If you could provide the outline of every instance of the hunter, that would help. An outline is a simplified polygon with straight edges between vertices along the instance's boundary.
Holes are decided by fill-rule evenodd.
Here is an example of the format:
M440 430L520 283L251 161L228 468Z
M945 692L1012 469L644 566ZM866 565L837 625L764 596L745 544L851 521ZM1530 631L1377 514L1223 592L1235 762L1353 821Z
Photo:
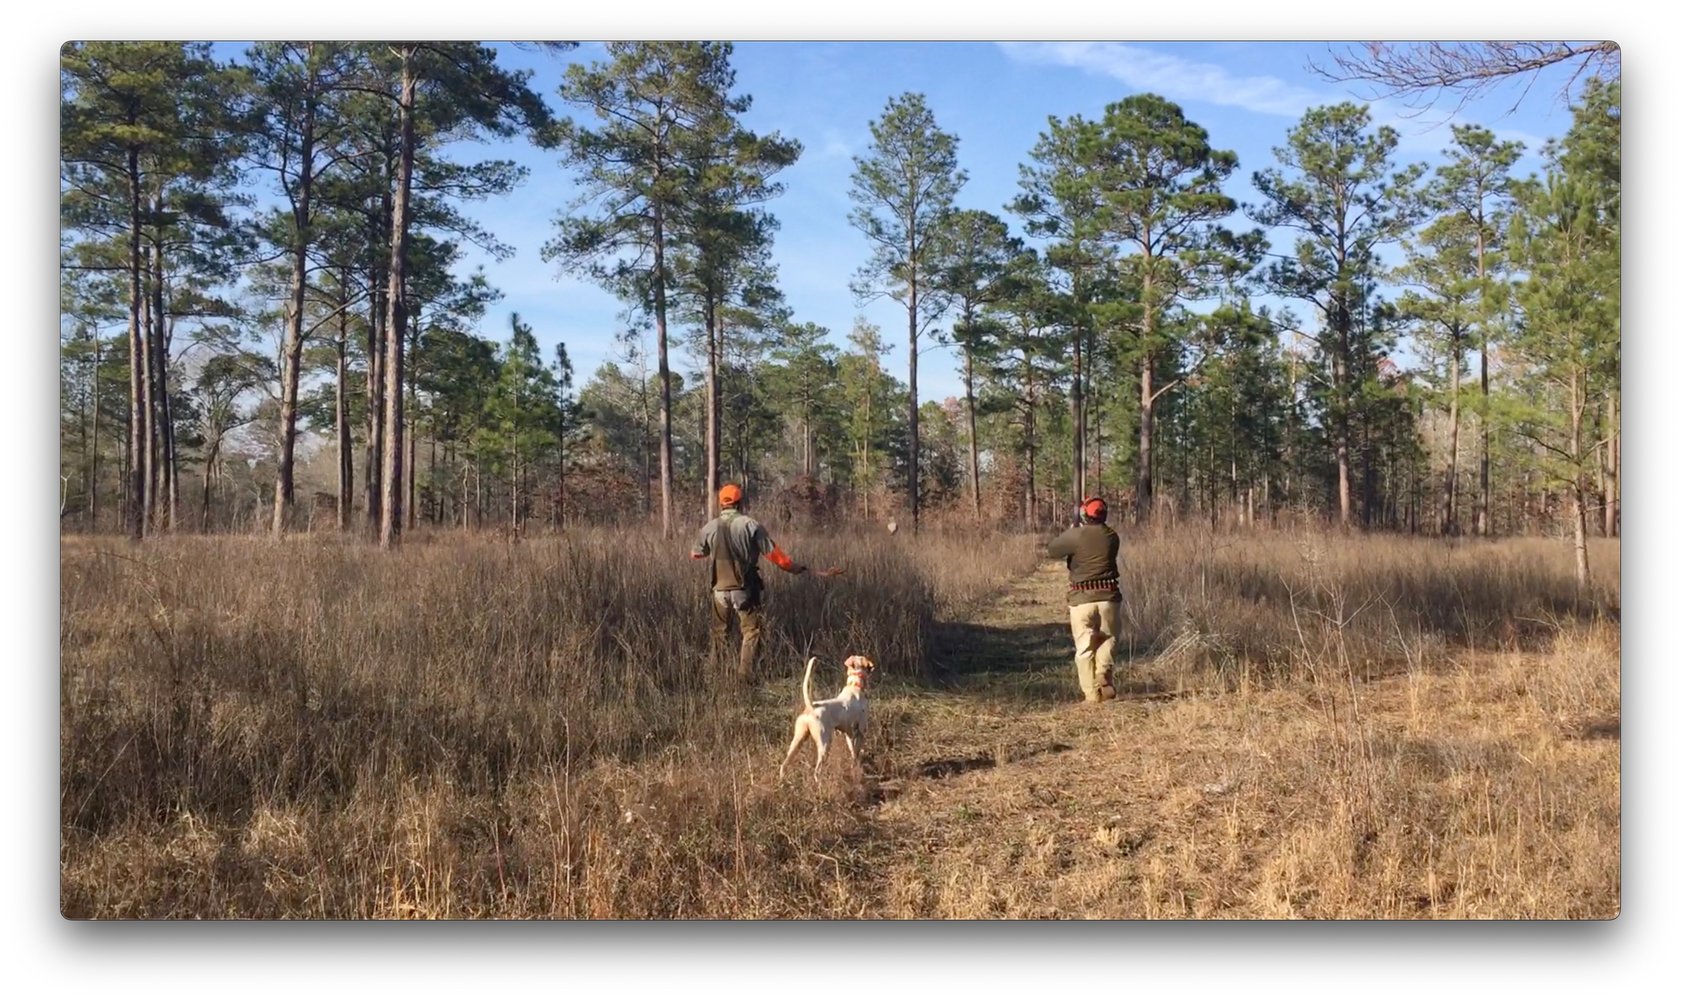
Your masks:
M739 619L741 643L736 673L738 681L751 682L764 626L762 607L763 585L757 562L762 556L784 571L796 575L806 572L806 567L796 563L775 544L761 524L740 510L744 493L739 485L728 483L719 489L720 514L701 529L690 556L696 560L710 559L712 599L711 645L714 664L727 659L728 631L732 619Z
M1112 675L1115 633L1121 597L1117 559L1120 542L1118 534L1106 524L1107 504L1101 497L1090 497L1081 502L1076 523L1048 544L1047 555L1065 560L1069 576L1068 599L1078 681L1087 703L1115 699Z

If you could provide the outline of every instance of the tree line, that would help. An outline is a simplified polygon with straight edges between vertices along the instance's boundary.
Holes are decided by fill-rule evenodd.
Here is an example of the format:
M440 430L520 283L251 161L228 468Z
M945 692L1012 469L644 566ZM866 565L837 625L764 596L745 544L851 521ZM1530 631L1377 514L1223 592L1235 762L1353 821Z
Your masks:
M1085 494L1110 493L1136 521L1197 518L1234 525L1304 515L1352 528L1481 535L1560 529L1573 535L1583 576L1588 533L1617 534L1620 472L1620 85L1593 77L1579 89L1568 134L1543 148L1539 176L1513 176L1523 147L1474 124L1455 124L1438 167L1400 162L1397 134L1355 102L1309 109L1252 177L1254 204L1227 193L1241 165L1168 98L1147 92L1110 103L1099 116L1050 117L1020 168L1019 195L995 210L964 205L960 144L915 92L889 98L853 166L849 220L870 247L851 280L859 306L886 297L904 310L897 332L860 320L843 336L797 317L777 287L774 202L799 141L747 129L727 43L609 43L603 60L568 65L553 106L477 43L272 43L219 63L203 43L81 43L65 47L61 78L63 513L69 524L147 532L260 525L279 535L321 514L391 544L415 524L523 526L657 517L665 530L709 509L722 479L735 478L791 516L898 517L1045 526ZM460 275L464 248L512 252L468 217L467 203L514 191L525 168L455 156L475 141L518 136L553 154L578 180L541 255L621 299L620 355L575 386L565 346L545 360L529 325L512 316L505 338L481 331L499 294L480 273ZM963 393L943 402L919 396L918 357L934 345L955 351ZM303 460L336 486L306 506L296 497ZM179 478L198 467L197 505Z

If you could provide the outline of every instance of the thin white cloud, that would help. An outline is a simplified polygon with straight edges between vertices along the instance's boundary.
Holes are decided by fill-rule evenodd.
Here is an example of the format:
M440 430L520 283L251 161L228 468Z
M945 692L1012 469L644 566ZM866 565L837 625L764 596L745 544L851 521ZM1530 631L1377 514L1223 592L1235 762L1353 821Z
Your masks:
M1116 79L1139 90L1155 92L1177 102L1197 101L1240 108L1254 113L1298 118L1309 108L1351 100L1368 105L1374 126L1386 124L1396 128L1402 155L1432 157L1453 143L1450 124L1474 120L1467 110L1451 117L1441 114L1411 114L1406 106L1398 101L1360 100L1351 95L1317 91L1270 76L1238 76L1215 64L1194 61L1130 43L1108 42L1000 42L1008 57L1024 63L1065 66ZM1494 122L1488 125L1503 139L1521 139L1529 152L1539 151L1544 139Z
M1137 89L1158 93L1176 101L1198 101L1240 108L1257 113L1292 117L1299 116L1307 107L1326 102L1326 96L1270 76L1237 76L1214 64L1193 61L1133 44L1114 42L1013 42L1000 44L1009 57L1022 62L1068 66L1111 77Z

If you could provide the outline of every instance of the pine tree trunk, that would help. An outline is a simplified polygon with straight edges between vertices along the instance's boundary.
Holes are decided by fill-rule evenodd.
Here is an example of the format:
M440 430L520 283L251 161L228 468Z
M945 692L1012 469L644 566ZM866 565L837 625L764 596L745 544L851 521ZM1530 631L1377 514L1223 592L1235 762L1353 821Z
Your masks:
M918 345L917 312L919 291L914 265L910 274L908 304L908 392L909 408L908 419L909 441L908 468L908 493L912 534L919 532L920 514L920 437L918 399ZM914 224L911 229L911 251L914 258L916 251Z
M667 309L665 279L665 239L663 206L656 205L654 215L654 280L653 287L656 325L657 363L660 390L659 441L662 536L668 538L672 535L672 510L673 464L671 424L671 392L668 353ZM660 174L656 168L656 180Z
M414 49L404 49L399 109L400 155L396 189L393 205L389 271L387 288L388 304L386 335L384 438L379 543L386 550L399 543L403 525L404 335L407 325L407 303L404 298L406 261L409 239L409 200L415 152L414 107L417 82L413 65Z
M1289 401L1285 416L1285 434L1283 452L1283 480L1280 502L1286 507L1294 502L1297 402L1298 393L1297 380L1297 352L1289 349L1288 379L1289 391Z
M1475 517L1475 531L1479 536L1486 537L1492 534L1490 507L1490 462L1488 350L1489 346L1487 306L1485 218L1482 209L1482 193L1479 186L1477 216L1477 243L1476 248L1479 297L1479 329L1481 333L1481 346L1479 357L1481 397L1479 415L1481 446L1478 504Z
M469 493L469 483L471 468L471 463L465 463L461 464L460 497L460 516L461 528L465 531L471 528L472 516L472 506Z
M129 513L133 506L130 499L131 479L131 453L130 442L125 438L124 446L119 453L118 501L119 519L119 526L123 531L127 531Z
M1093 496L1102 496L1104 489L1102 476L1103 468L1103 429L1100 396L1093 394L1090 398L1090 428L1092 452L1092 472Z
M719 511L717 497L720 488L721 412L719 373L722 350L722 324L718 315L718 305L708 291L704 304L707 342L706 405L706 495L705 508L707 518L716 517Z
M1076 326L1073 341L1073 372L1069 402L1070 420L1072 433L1071 452L1071 483L1074 503L1079 503L1085 496L1083 443L1084 438L1082 386L1083 331Z
M1617 393L1608 391L1605 395L1605 460L1604 464L1605 484L1605 538L1615 538L1617 534L1617 515L1620 502L1619 489L1620 484L1617 480L1617 462L1620 456L1620 436L1617 427Z
M303 329L309 248L311 244L311 199L314 174L314 121L315 105L311 74L306 84L301 120L298 171L299 193L293 208L292 274L287 307L287 328L282 358L280 414L280 436L272 530L274 537L284 536L294 503L294 467L298 395L304 333ZM313 62L313 49L311 45L305 62Z
M389 239L392 230L393 196L396 168L388 141L385 147L384 178L377 217L373 221L370 243L375 249L375 261L369 275L369 303L370 309L367 358L367 403L364 483L366 512L370 535L378 538L384 492L383 484L385 431L385 363L387 332L389 242L385 244L384 259L380 258L377 248Z
M88 474L89 490L90 530L97 533L99 525L99 508L98 504L99 486L99 444L100 410L99 374L101 359L101 342L96 329L93 336L92 401L91 441L89 449L89 470Z
M131 537L138 540L144 536L146 520L145 453L149 440L149 396L145 382L145 357L147 353L142 323L141 262L141 214L140 175L137 149L129 148L128 155L130 208L129 275L129 341L130 401L129 439L127 454L127 477L128 487L127 510L128 530Z
M84 459L91 454L89 422L88 418L89 400L83 399L77 403L79 453ZM61 519L67 512L68 502L69 474L63 474L63 492L61 496L60 513ZM85 469L80 469L83 479L81 484L84 495L91 495L91 479ZM85 530L92 531L96 528L88 518L84 517L82 523Z
M154 200L154 211L158 219L157 242L153 249L151 294L154 335L152 346L153 391L156 404L157 451L156 455L158 483L157 516L160 526L166 530L174 530L177 509L176 460L172 407L168 391L168 337L167 314L164 307L164 280L162 218L163 204L160 194Z
M409 414L407 432L409 450L407 462L407 527L412 530L417 526L417 425L416 415L418 411L416 373L411 364L408 371L408 399L407 410ZM419 339L418 322L412 322L413 330L410 345L413 351L418 351Z
M335 437L338 455L337 484L337 527L341 532L349 530L353 498L353 444L348 411L348 320L349 276L347 271L342 271L339 280L340 303L337 322L338 332L335 342L336 359L335 380Z
M1026 505L1027 531L1037 530L1039 519L1037 496L1037 450L1036 391L1034 383L1031 355L1024 348L1024 441L1028 464L1028 475Z
M1244 523L1244 512L1240 502L1236 413L1236 394L1235 390L1228 393L1228 430L1230 446L1229 477L1228 487L1229 491L1229 500L1235 511L1235 519L1240 526Z
M162 433L159 388L158 313L152 292L154 286L151 266L148 262L146 301L145 356L148 408L147 483L147 521L149 534L161 531L163 500L166 483L166 476L163 469L161 437Z
M1346 309L1339 304L1335 311L1338 341L1333 364L1333 382L1336 404L1334 444L1338 478L1339 524L1344 531L1351 526L1352 504L1350 474L1350 387L1350 318Z
M1480 375L1481 403L1480 429L1481 437L1481 453L1479 467L1479 494L1477 514L1477 532L1486 538L1494 533L1490 514L1490 449L1491 445L1489 404L1488 339L1485 322L1479 361Z
M281 396L279 404L279 449L271 533L278 538L285 534L294 504L294 466L298 395L301 372L304 316L309 248L313 150L312 103L307 101L301 137L300 158L300 190L293 217L294 228L292 254L291 282L286 310L287 327L281 361Z
M645 377L639 375L639 387L638 398L641 405L641 419L640 433L642 452L642 478L641 482L642 510L644 517L651 515L651 498L649 485L653 477L653 449L651 441L652 417L650 411Z
M1135 501L1138 519L1142 523L1148 520L1153 508L1154 495L1152 442L1154 419L1154 356L1153 345L1155 317L1152 298L1153 290L1152 260L1147 252L1144 256L1141 298L1142 312L1141 333L1145 348L1140 359L1140 396L1138 466Z
M978 463L978 441L975 402L972 345L965 343L964 348L964 384L969 450L970 485L973 517L977 525L981 520L980 481ZM972 332L973 316L966 318L966 325Z
M1137 485L1135 500L1137 515L1141 523L1149 519L1153 506L1154 487L1153 478L1153 435L1154 411L1153 358L1148 356L1141 362L1140 375L1140 413Z
M385 304L383 267L370 270L369 317L367 340L366 402L363 481L365 513L370 534L377 537L382 495L381 480L383 462L384 412L383 375Z
M869 503L875 482L870 446L873 435L872 402L873 398L873 388L878 372L876 368L877 360L873 355L870 361L870 370L867 375L867 381L864 403L864 434L862 444L863 468L866 479L865 484L863 513L864 519L869 520Z
M383 374L384 340L384 276L382 267L369 275L374 289L369 296L371 314L367 336L366 402L363 481L365 513L370 534L377 537L382 497L381 479L383 468L384 412Z
M1589 570L1586 540L1586 492L1582 472L1584 456L1582 446L1582 419L1584 406L1581 378L1573 375L1571 385L1571 482L1573 506L1573 533L1576 579L1579 586L1585 586L1589 576Z
M155 379L154 322L150 293L151 273L149 263L144 263L142 303L142 337L140 363L142 382L145 436L140 459L144 477L142 503L145 531L149 535L155 533L157 526L156 518L158 485L157 413Z
M155 267L148 276L147 373L149 406L148 491L148 522L152 531L159 532L163 529L167 476L164 466L161 379L160 353L158 345L161 338L161 311L157 306Z
M1444 487L1444 502L1445 518L1442 532L1450 536L1459 534L1457 514L1457 463L1459 452L1459 435L1460 413L1459 401L1461 378L1460 335L1458 329L1451 332L1450 362L1452 369L1450 384L1450 403L1449 458Z
M1028 465L1027 495L1025 504L1026 526L1029 531L1036 530L1039 519L1037 507L1037 486L1036 473L1037 449L1030 439L1026 449Z

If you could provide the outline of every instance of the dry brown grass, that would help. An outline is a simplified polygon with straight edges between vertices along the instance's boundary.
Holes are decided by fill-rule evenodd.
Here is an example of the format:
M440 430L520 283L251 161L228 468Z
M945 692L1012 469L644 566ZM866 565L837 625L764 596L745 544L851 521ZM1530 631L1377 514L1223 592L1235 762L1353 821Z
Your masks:
M132 549L120 543L66 540L61 577L61 806L64 834L64 912L75 915L629 915L694 913L674 884L687 857L700 881L717 861L709 856L630 855L619 823L632 801L686 801L693 818L744 817L754 824L753 852L772 850L778 823L791 843L807 836L807 806L784 797L739 795L730 785L657 777L685 756L684 771L718 773L716 761L781 738L795 671L810 652L832 667L851 651L867 651L881 666L886 691L918 681L935 613L955 613L1034 559L1028 540L1000 540L983 548L958 540L852 540L843 553L827 538L785 538L790 549L814 565L842 564L845 576L772 579L764 667L780 679L773 698L719 687L707 662L705 580L681 543L590 534L517 543L439 537L389 556L357 544L299 538L281 546L239 538L179 538ZM715 907L728 898L696 888ZM776 913L800 904L778 898Z
M1535 540L1468 544L1302 535L1168 536L1128 541L1127 699L1091 710L1075 705L1057 569L1037 570L1033 539L948 537L786 538L804 562L847 566L834 581L774 576L766 683L745 693L717 687L705 659L705 587L679 545L588 533L516 544L435 536L389 556L350 542L183 538L142 546L69 538L61 572L61 903L67 916L224 917L1389 916L1609 917L1619 905L1618 642L1614 544L1594 551L1604 584L1577 595L1564 548ZM859 650L883 665L866 783L845 780L846 754L824 779L773 780L807 650L830 667Z
M1593 577L1585 591L1574 584L1566 546L1545 539L1455 540L1385 536L1346 536L1318 531L1245 533L1180 532L1129 539L1124 547L1129 649L1181 667L1234 675L1243 670L1311 675L1329 665L1369 673L1425 656L1435 659L1446 649L1543 648L1565 624L1620 616L1620 549L1616 540L1592 542Z

